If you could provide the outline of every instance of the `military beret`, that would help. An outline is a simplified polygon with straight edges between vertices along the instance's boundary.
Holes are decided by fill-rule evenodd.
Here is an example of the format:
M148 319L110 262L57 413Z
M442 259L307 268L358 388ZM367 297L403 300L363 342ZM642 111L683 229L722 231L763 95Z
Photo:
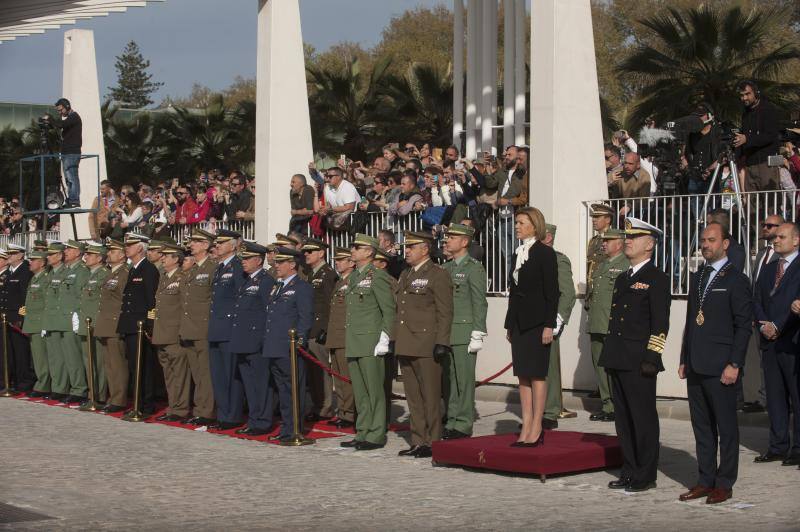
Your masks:
M474 227L461 224L451 223L446 230L446 234L449 235L473 237L475 232L475 228Z
M614 209L610 205L603 203L595 203L590 206L590 216L594 217L597 216L613 216L615 213Z
M216 236L215 241L220 243L229 241L235 239L239 239L242 237L240 233L227 229L218 229Z
M120 241L107 237L109 238L106 238L105 244L108 250L109 250L113 249L124 250L124 243Z
M69 239L65 245L65 247L75 249L77 249L82 252L85 250L85 244L81 242L71 239Z
M351 259L351 253L349 248L340 247L336 246L334 252L334 257L333 255L334 260Z
M321 241L321 240L309 238L304 243L301 248L302 251L316 251L325 250L329 247L327 243Z
M39 250L33 250L28 254L29 259L40 259L44 260L47 258L47 254L45 251Z
M198 241L207 241L212 244L215 239L215 235L209 232L202 229L196 228L192 233L189 240Z
M108 249L101 243L92 241L86 246L85 253L90 254L106 255Z
M367 246L371 247L375 249L379 249L379 243L377 239L371 236L361 233L356 233L352 242L350 246Z
M605 231L605 233L601 235L601 238L605 240L621 239L625 239L625 232L619 229L611 228Z
M404 240L401 245L405 246L423 243L432 244L434 240L433 235L428 233L423 232L411 231L404 231Z
M242 258L259 257L263 257L268 251L267 247L250 240L244 240L239 248L239 254Z
M42 251L46 251L48 247L48 242L45 240L34 240L33 247L34 250Z
M170 243L164 242L160 249L162 253L167 254L176 254L183 255L185 252L184 248L177 244Z
M64 251L65 247L63 243L59 241L51 241L48 243L47 252L49 254L56 253Z
M149 243L150 238L140 233L131 232L125 235L124 244L129 245L140 243Z
M10 243L7 247L7 252L8 254L17 253L24 253L27 251L25 247L17 244Z
M282 262L291 260L298 261L302 260L302 254L300 251L290 248L281 246L277 248L277 251L274 260L277 262Z
M657 238L661 237L663 233L661 230L651 224L639 219L631 217L627 217L625 220L625 233L627 237L635 237L644 235L648 235Z
M546 233L548 233L555 237L557 229L557 226L553 224L546 223L545 225L546 229Z

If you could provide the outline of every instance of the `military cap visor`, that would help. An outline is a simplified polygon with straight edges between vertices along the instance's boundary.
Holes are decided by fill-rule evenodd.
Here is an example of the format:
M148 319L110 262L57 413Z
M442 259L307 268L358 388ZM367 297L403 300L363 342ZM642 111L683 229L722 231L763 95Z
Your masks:
M295 261L299 260L302 255L299 251L289 248L283 247L279 247L274 258L275 262Z
M446 230L446 234L449 236L460 236L473 237L475 232L475 227L465 225L452 223Z
M29 253L29 259L34 260L34 259L45 260L48 254L43 251L39 250L35 250Z
M17 244L9 244L7 247L7 253L11 254L12 253L24 253L27 251L25 247Z
M279 233L275 234L275 240L274 244L277 246L295 245L299 242L297 242L286 235Z
M316 239L309 239L302 245L301 250L304 251L318 251L325 250L329 247L328 244Z
M190 236L190 240L195 241L206 241L210 243L214 241L215 235L204 230L200 229L196 229Z
M406 231L404 234L404 242L400 245L407 246L424 243L428 244L432 244L434 239L432 235L426 233L410 231Z
M267 248L253 241L244 241L239 248L239 255L243 258L262 257L267 253Z
M110 238L107 238L105 244L106 246L109 250L114 249L123 250L124 248L124 243Z
M591 205L590 210L590 217L609 216L613 216L614 210L611 206L606 204L599 203Z
M160 251L164 248L164 242L157 240L151 240L148 247L149 250Z
M375 238L371 236L361 233L356 233L353 240L351 244L351 248L361 246L371 247L376 250L379 249L379 241Z
M608 229L601 237L601 239L606 240L623 239L626 237L625 232L619 229Z
M104 255L107 253L107 249L105 246L98 244L91 244L86 247L85 254L93 254Z
M185 250L180 246L176 244L162 243L160 250L163 254L184 254Z
M640 236L651 236L658 238L662 236L663 232L655 226L637 218L628 217L625 221L625 231L626 237L633 238Z
M148 243L150 240L150 238L144 235L137 233L129 233L125 235L124 245L131 245L139 243Z
M215 240L215 242L220 243L226 242L232 240L241 238L241 234L237 232L230 230L224 229L220 229L217 233Z
M340 260L351 259L351 253L349 249L341 247L335 247L334 257L333 255L334 260Z

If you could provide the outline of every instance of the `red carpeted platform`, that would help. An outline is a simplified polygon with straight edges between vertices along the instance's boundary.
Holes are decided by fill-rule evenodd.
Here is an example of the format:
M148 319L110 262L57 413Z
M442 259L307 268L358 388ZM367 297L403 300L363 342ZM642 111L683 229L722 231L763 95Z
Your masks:
M616 436L612 436L566 431L546 431L544 445L536 448L518 448L509 446L517 440L518 434L508 434L439 441L433 442L433 464L438 465L450 465L506 472L541 475L543 481L546 475L552 475L618 467L622 466L622 452Z

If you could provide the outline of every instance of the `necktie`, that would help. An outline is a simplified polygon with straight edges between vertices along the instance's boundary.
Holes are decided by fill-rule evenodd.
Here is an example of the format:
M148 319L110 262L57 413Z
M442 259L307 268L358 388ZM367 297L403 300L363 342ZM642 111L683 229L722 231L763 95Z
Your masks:
M634 271L633 268L629 268L628 272L627 273L629 280L634 275Z
M769 262L769 257L770 259L773 249L769 246L765 249L765 253L760 267L759 270Z
M774 285L773 290L777 289L779 286L785 271L785 267L786 261L785 259L781 258L778 264L778 268L776 272Z
M277 288L275 294L277 297L280 293L284 285L284 282L279 280L276 284Z
M709 280L712 272L714 272L714 268L708 264L704 269L702 275L702 280L701 285L703 293L706 291Z

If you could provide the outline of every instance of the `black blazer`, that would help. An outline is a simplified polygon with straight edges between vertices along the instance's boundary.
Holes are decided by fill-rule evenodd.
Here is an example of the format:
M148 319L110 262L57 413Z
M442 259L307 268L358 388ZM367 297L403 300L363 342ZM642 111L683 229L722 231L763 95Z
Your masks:
M2 303L0 303L0 310L6 312L8 322L17 326L22 326L23 319L18 313L19 309L25 304L28 286L29 282L33 275L30 270L29 263L25 259L12 274L10 266L6 273L7 275L0 299L2 299Z
M705 299L702 307L704 320L702 325L697 325L697 320L699 309L699 284L702 271L691 277L686 319L683 337L680 362L696 374L714 376L720 376L728 363L736 363L740 368L744 366L749 339L752 332L752 297L748 278L740 272L735 264L729 261L717 274L706 291Z
M147 319L147 312L155 307L155 298L160 276L158 269L146 258L136 267L131 267L123 294L123 298L120 315L116 331L121 334L133 334L137 332L137 321L143 320L147 331L152 331L152 320Z
M516 262L516 254L512 257L510 274L511 280L509 303L504 325L507 330L513 329L516 324L521 332L540 326L555 328L559 296L557 262L555 251L537 240L530 249L527 261L523 265L518 273L518 282L514 281L512 275Z
M786 270L779 286L773 293L773 288L780 259L771 262L763 267L755 286L753 304L756 326L760 327L759 321L769 321L774 323L778 330L778 336L776 340L768 340L759 333L761 349L765 350L773 346L777 352L792 353L798 352L798 333L800 329L800 320L790 309L792 302L800 297L800 255L792 261Z

